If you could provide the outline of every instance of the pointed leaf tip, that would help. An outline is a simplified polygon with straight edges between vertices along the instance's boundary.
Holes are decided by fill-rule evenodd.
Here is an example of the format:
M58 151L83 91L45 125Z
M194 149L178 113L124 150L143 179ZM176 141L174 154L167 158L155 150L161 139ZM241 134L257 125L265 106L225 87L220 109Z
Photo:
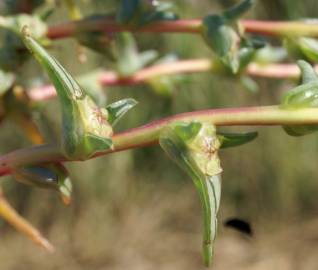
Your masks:
M318 77L316 72L312 65L307 62L303 60L299 60L298 59L297 64L301 71L302 83L305 84L314 81L318 81Z
M237 133L230 133L218 132L217 135L220 141L222 149L227 148L238 146L248 143L252 141L258 137L258 132Z
M108 122L113 126L115 126L118 122L127 112L138 104L138 103L135 99L129 98L121 100L120 100L111 104L109 104L106 108L106 109L108 112Z
M227 19L231 21L239 19L244 13L245 13L255 4L256 0L244 0L235 5L227 10L226 9L223 13L223 16Z

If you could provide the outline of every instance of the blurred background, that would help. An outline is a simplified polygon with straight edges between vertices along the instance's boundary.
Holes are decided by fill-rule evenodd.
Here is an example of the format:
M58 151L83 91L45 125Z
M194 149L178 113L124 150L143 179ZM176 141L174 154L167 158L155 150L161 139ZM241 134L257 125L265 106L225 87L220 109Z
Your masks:
M27 187L15 182L10 176L2 179L3 188L9 200L23 216L43 232L58 250L52 255L47 254L2 221L0 225L0 269L18 270L23 269L167 269L204 269L201 257L201 244L202 220L199 200L191 180L167 158L157 145L118 153L84 162L67 163L74 183L73 204L66 208L54 192ZM316 162L318 154L318 134L295 138L289 136L279 127L223 129L238 131L258 130L260 135L257 140L243 146L221 151L220 155L224 172L221 204L219 214L219 231L216 243L214 269L318 269L318 233L318 171ZM124 87L106 87L107 104L122 98L132 97L139 101L138 106L125 116L115 130L119 131L141 125L152 120L179 113L210 108L252 106L277 104L283 91L296 85L297 81L257 79L258 92L249 92L235 79L209 73L185 75L169 97L159 95L148 86ZM134 36L140 50L156 49L162 57L168 53L175 53L181 59L211 57L210 51L199 36L183 34L138 34ZM259 0L253 9L245 18L276 20L300 19L318 16L318 3L314 0ZM51 51L72 74L79 75L98 67L109 68L108 62L90 50L86 51L88 60L85 64L79 63L76 42L72 39L55 40ZM217 12L237 2L233 0L182 0L174 2L176 11L184 18L200 18L208 14ZM0 137L0 152L5 153L31 144L21 130L9 121L2 121ZM48 120L48 124L54 131L48 141L56 139L60 125L60 115L57 100L51 100L42 104L40 109ZM84 1L78 1L83 14L105 13L113 9L115 1ZM223 226L224 221L234 217L250 221L254 232L253 237L248 237ZM26 79L44 76L38 64L31 60L19 71ZM67 12L61 4L49 20L49 25L68 20ZM269 40L273 45L280 45L279 40ZM1 15L8 11L2 5Z

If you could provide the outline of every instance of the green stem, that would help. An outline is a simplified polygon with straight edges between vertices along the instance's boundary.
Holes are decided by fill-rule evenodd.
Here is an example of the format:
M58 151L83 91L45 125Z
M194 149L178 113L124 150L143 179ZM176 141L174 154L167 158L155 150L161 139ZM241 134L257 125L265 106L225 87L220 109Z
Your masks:
M266 106L262 107L229 108L221 109L215 109L192 112L184 113L173 116L152 122L143 126L135 128L113 135L114 149L97 153L95 157L132 148L140 147L158 143L159 132L168 124L175 121L207 121L219 126L226 126L243 125L247 126L254 125L262 126L263 125L289 125L318 124L318 108L314 108L294 110L289 110L281 109L277 106ZM17 166L47 162L62 161L66 161L65 157L61 154L60 149L54 145L39 145L17 150L0 157L0 175L9 174L12 167Z

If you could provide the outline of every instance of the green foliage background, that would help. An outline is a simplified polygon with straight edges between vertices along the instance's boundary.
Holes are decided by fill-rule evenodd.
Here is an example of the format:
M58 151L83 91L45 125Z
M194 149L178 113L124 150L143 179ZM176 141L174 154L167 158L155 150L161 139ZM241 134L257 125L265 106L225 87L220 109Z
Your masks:
M44 232L57 248L55 255L48 255L1 222L0 269L128 269L188 269L201 268L201 217L199 201L190 179L167 158L158 146L126 151L84 162L76 162L67 164L72 176L75 188L73 204L67 208L62 205L57 195L47 191L32 189L15 183L10 176L2 180L6 194L18 211ZM306 238L313 239L295 246L305 253L307 249L317 250L317 232L310 229L317 220L318 206L318 171L317 167L318 147L318 134L298 138L290 137L279 127L257 128L260 137L249 145L221 151L221 157L224 171L222 197L219 219L220 230L216 246L216 269L226 269L233 266L244 269L270 269L293 269L288 267L295 260L291 242ZM228 77L206 73L191 75L173 93L171 98L160 97L147 86L129 87L109 87L105 89L109 103L122 98L132 97L139 101L139 105L124 117L116 129L118 131L141 125L149 121L181 112L212 108L269 105L278 103L282 92L293 87L297 82L257 79L260 89L258 93L251 93L242 88L238 81ZM211 53L199 36L183 34L136 34L136 38L140 49L156 49L163 55L168 52L175 52L181 59L211 57ZM259 0L255 8L246 17L261 19L284 20L318 16L318 3L314 0ZM52 52L72 74L78 75L100 66L107 68L109 64L91 51L87 51L89 61L85 64L79 64L74 39L54 41ZM184 18L200 18L230 5L236 1L187 0L174 1L178 12ZM1 126L0 141L0 152L5 153L30 144L21 130L6 120ZM223 228L222 222L232 216L248 219L255 228L255 238L249 241ZM57 136L60 116L57 100L45 102L43 108L55 133L50 140ZM85 14L106 12L114 6L114 1L83 1L79 1ZM32 76L44 76L36 61L29 61L21 71L26 79ZM67 20L66 10L61 6L52 16L50 24ZM301 269L316 269L314 261ZM231 130L253 130L250 128L231 128ZM265 260L274 264L261 264ZM279 44L277 40L270 40L275 44ZM286 246L275 245L284 242Z

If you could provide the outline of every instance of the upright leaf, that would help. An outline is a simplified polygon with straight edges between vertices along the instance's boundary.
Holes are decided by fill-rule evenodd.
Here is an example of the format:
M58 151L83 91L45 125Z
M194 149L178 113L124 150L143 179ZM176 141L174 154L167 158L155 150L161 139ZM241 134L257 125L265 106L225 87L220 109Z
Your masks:
M251 7L254 2L253 0L245 0L237 5L225 11L221 15L215 14L209 15L203 18L202 23L202 35L207 44L214 52L225 66L230 68L232 73L237 73L240 67L240 36L233 26L236 24L236 20L241 16Z
M63 130L62 139L62 150L65 156L70 159L77 159L84 160L94 155L96 152L106 150L113 146L111 136L113 132L111 126L108 122L108 114L106 110L97 106L96 104L85 92L71 76L61 65L56 59L49 55L39 43L31 37L26 28L23 28L23 40L25 44L34 56L46 71L51 79L57 91L62 111L62 125Z

